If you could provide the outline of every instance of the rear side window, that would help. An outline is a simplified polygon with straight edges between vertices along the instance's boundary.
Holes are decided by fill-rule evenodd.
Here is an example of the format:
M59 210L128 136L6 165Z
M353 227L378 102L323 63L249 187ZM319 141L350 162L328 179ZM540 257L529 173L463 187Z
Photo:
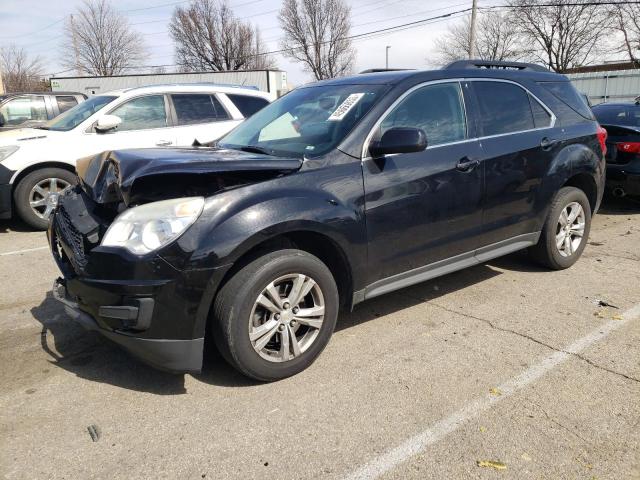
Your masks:
M503 134L529 130L535 128L534 119L528 93L522 88L510 83L489 81L476 81L473 86L479 103L481 127L484 136Z
M259 97L244 95L231 94L227 94L227 96L234 104L246 119L270 103L265 99Z
M398 104L381 123L380 136L391 128L402 127L420 128L425 132L429 146L459 141L466 138L466 122L460 86L458 82L429 85L421 88L411 93Z
M172 94L173 103L177 117L178 125L189 125L214 122L229 119L229 115L214 95L202 94Z
M550 91L553 95L582 116L589 119L595 119L592 112L584 97L577 91L569 81L560 81L558 82L538 82L539 85Z
M77 101L75 97L71 96L56 96L56 98L59 110L59 113L62 113L77 105Z
M534 119L534 123L536 128L540 128L551 127L552 117L549 113L536 99L529 95L530 104Z

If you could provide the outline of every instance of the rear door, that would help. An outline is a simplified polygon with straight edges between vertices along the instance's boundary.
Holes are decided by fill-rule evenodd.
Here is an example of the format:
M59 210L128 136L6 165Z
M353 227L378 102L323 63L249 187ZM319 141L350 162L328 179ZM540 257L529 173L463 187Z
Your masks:
M218 139L240 123L241 119L234 119L214 93L175 93L170 95L172 106L172 113L174 117L177 146L191 146L196 140L200 143L210 142Z
M518 236L532 233L537 229L536 220L540 212L539 197L542 181L559 146L554 128L555 117L550 110L519 84L507 81L487 80L475 80L470 82L473 88L481 138L480 142L485 175L485 196L483 202L483 232L481 238L482 246L513 240Z
M472 254L477 245L477 236L481 227L482 167L474 162L480 154L479 144L467 119L461 85L457 80L450 82L426 84L409 91L386 115L373 133L372 140L380 138L385 131L394 127L412 127L424 130L429 146L422 152L389 155L382 158L364 158L363 165L366 224L369 242L370 283L465 253Z

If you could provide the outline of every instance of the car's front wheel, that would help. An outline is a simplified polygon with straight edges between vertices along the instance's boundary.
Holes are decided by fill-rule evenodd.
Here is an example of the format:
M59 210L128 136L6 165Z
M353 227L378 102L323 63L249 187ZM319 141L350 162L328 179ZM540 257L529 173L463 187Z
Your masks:
M555 197L542 230L538 244L530 249L530 253L535 260L543 265L556 270L564 269L573 265L580 257L586 245L591 225L591 210L589 202L584 192L576 187L562 187Z
M47 228L50 214L57 204L58 197L64 190L75 184L76 178L72 172L58 168L43 168L32 172L25 176L17 185L14 192L14 200L16 210L21 219L34 228L42 230Z
M215 300L212 319L213 335L219 350L227 361L247 376L263 381L275 381L298 373L313 363L325 347L334 330L339 306L339 298L336 283L329 269L316 257L300 250L288 249L269 253L249 263L234 274L221 289Z

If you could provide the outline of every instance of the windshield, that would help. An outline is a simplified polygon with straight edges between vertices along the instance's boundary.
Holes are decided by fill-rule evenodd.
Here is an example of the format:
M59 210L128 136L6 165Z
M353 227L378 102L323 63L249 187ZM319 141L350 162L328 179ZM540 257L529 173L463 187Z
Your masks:
M640 107L633 105L599 105L592 108L597 120L601 124L640 127Z
M43 128L56 131L69 131L77 126L92 115L117 98L117 96L94 96L70 109L48 122Z
M378 99L382 96L385 86L381 85L328 85L296 89L288 94L256 113L223 138L218 143L219 147L262 152L279 156L312 157L323 155L337 146Z

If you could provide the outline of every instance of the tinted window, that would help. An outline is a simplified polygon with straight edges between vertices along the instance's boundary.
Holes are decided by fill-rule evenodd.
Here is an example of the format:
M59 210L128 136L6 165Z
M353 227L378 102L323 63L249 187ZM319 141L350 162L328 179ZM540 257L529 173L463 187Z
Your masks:
M595 115L598 122L605 125L615 125L632 126L636 127L640 126L640 107L621 105L598 105L593 107L593 112Z
M47 120L47 114L43 96L34 96L32 97L17 97L10 100L0 107L0 124L5 125L18 125L26 121L33 120Z
M173 94L172 98L179 125L187 125L214 122L229 119L228 115L218 100L214 95L198 94Z
M542 128L551 126L552 116L548 112L536 99L531 96L529 96L530 103L534 119L534 123L536 128Z
M527 92L522 88L510 83L486 81L473 82L480 109L480 118L483 134L485 136L509 133L533 129L534 125L533 116Z
M584 117L590 119L594 119L593 114L583 95L578 92L569 81L565 81L561 82L539 82L537 83L551 92L555 96L575 111Z
M270 103L265 99L258 97L243 95L227 94L227 96L235 105L246 119Z
M57 104L58 102L59 113L62 113L77 105L78 103L75 97L71 96L56 96Z
M458 83L442 83L423 87L413 92L401 101L382 122L380 135L392 127L410 127L422 129L425 133L430 146L462 140L466 137L466 123L461 91Z
M110 114L121 118L122 122L117 129L119 131L136 130L166 127L167 125L164 98L162 95L152 95L133 99L114 109Z

